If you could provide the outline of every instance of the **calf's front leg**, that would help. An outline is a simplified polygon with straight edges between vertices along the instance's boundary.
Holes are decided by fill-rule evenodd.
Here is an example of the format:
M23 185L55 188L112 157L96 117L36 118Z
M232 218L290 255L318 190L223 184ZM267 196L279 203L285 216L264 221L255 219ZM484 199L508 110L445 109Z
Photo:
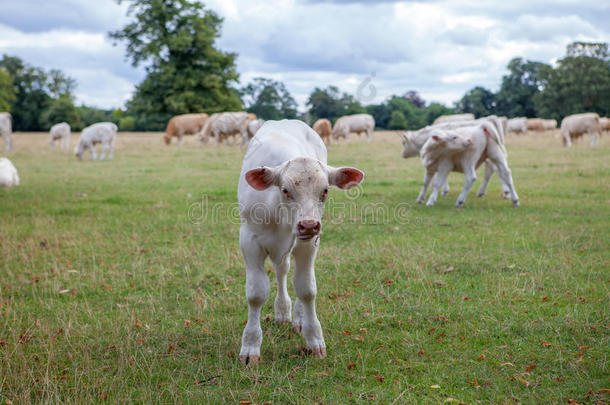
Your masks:
M322 358L326 357L326 348L321 326L316 314L315 305L315 300L317 293L314 265L317 252L318 237L317 236L308 241L298 241L293 251L295 262L295 271L293 282L297 298L295 306L294 326L298 331L299 327L306 342L307 347L315 357Z
M91 144L90 142L89 147L91 154L92 160L97 160L97 155L95 150L95 146L92 142Z
M457 207L462 207L466 201L466 197L469 192L473 186L476 179L476 174L475 169L473 165L462 165L464 172L465 180L463 189L458 198L455 205Z
M275 322L282 323L291 323L291 308L292 304L287 289L287 276L290 266L290 260L288 255L282 263L272 263L276 274L277 282L277 295L274 303L275 317Z
M416 201L417 203L421 204L424 202L427 192L427 190L431 182L435 175L435 173L433 170L429 170L427 169L424 175L423 185L419 195Z
M432 191L426 204L426 206L433 206L437 199L440 188L445 184L446 184L449 173L454 165L448 162L441 162L436 173L432 182Z
M264 263L266 256L265 251L259 246L251 232L248 230L246 225L242 225L240 232L240 246L244 259L246 270L246 296L248 303L248 320L242 335L242 343L240 353L240 361L244 364L257 364L260 359L260 349L262 342L262 330L260 324L260 316L261 308L268 296L270 287L269 283L269 279L264 269Z

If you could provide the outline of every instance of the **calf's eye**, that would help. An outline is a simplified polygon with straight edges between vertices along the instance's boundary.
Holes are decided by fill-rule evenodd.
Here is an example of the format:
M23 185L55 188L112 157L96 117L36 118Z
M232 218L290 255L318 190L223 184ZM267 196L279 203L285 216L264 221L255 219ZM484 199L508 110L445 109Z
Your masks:
M320 199L321 201L325 201L327 197L328 193L328 188L325 188L322 193Z

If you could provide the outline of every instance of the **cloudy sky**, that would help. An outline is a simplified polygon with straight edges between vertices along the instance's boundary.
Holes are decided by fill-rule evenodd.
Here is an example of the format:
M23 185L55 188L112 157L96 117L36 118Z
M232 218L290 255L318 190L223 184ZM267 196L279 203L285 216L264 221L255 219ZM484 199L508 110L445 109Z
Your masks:
M242 87L255 77L263 76L283 81L299 103L301 111L313 87L338 86L341 90L355 95L365 104L381 102L391 94L402 94L411 89L416 90L428 101L439 101L449 105L456 101L469 89L479 84L496 91L509 60L514 56L550 63L564 55L566 45L574 40L610 42L610 2L599 0L557 0L553 1L523 0L498 1L460 0L409 1L331 0L206 0L204 4L225 18L218 46L223 50L239 53L238 68ZM48 69L60 68L78 81L77 102L105 108L121 107L144 76L143 68L134 69L124 57L124 43L114 47L106 32L122 27L129 19L126 15L127 5L108 0L0 0L0 53L19 56L30 64Z

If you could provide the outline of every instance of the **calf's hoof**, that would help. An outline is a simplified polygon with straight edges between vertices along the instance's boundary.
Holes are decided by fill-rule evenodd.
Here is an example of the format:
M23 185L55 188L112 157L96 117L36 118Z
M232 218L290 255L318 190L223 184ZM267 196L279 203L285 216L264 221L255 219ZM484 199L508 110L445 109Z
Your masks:
M512 202L512 206L515 207L519 207L520 205L520 204L519 200L513 200Z
M465 202L466 201L457 200L459 201L456 201L455 207L458 208L462 208L464 206Z
M298 324L293 324L292 330L296 333L301 333L302 331L302 325Z
M476 196L479 197L479 198L484 196L485 194L485 192L477 192Z
M424 202L424 200L422 199L417 199L416 202L418 204L423 204Z
M510 199L510 191L504 191L503 194L503 198L506 199Z
M426 206L430 207L435 205L435 202L428 202L427 201Z
M260 357L255 355L241 355L240 358L240 362L245 365L256 365L260 362Z
M448 189L447 191L443 191L441 195L444 197L448 195L449 193Z
M313 349L312 350L312 356L318 358L325 358L326 356L326 349L324 348L319 348L321 347Z

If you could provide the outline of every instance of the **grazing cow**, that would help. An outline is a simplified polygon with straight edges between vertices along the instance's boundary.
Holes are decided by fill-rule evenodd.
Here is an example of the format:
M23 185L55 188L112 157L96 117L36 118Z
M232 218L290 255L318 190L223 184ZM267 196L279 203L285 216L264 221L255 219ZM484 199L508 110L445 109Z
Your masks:
M165 142L168 146L171 142L172 137L176 137L179 145L182 145L184 135L191 135L198 134L202 129L208 119L208 114L202 113L200 114L184 114L175 116L170 119L167 125L164 137Z
M543 119L543 127L545 131L551 131L557 129L557 121L554 119Z
M102 143L100 160L104 160L107 151L109 150L109 160L112 160L113 156L115 139L118 128L113 122L99 122L91 125L83 129L79 141L75 148L74 153L79 160L83 160L83 155L86 149L90 149L92 160L96 160L97 156L95 150L95 145L98 143Z
M529 131L533 131L540 132L545 130L543 120L539 118L529 118L531 119L527 119L527 128Z
M357 133L359 135L364 132L366 133L369 142L375 126L375 122L373 116L366 114L356 114L341 117L336 121L332 133L332 137L336 139L341 137L347 139L351 132Z
M580 137L585 133L589 135L591 148L597 144L597 138L601 133L598 113L583 113L581 114L576 114L565 117L561 123L561 132L563 139L564 146L571 147L572 145L572 139Z
M246 296L248 303L248 320L243 332L240 359L243 364L254 364L259 362L262 337L260 322L261 308L268 297L270 286L264 263L269 256L274 269L278 285L274 306L276 322L291 322L291 301L287 291L286 282L292 256L295 262L295 271L293 281L296 300L292 317L293 328L302 333L308 348L314 356L322 358L326 356L326 349L321 326L315 311L316 286L314 264L320 240L321 220L330 185L348 190L362 182L364 173L357 169L346 167L335 168L327 165L327 150L319 135L303 122L296 120L268 121L258 132L250 143L244 159L238 186L238 199L241 219L240 244L246 268Z
M69 123L64 122L53 125L50 129L50 147L54 149L55 141L59 141L62 148L68 152L70 145L71 129Z
M426 205L431 206L435 204L439 188L446 184L448 174L452 171L464 172L465 178L464 187L456 202L456 208L464 205L466 198L476 179L476 169L486 158L490 160L498 174L503 185L507 187L514 207L519 206L519 198L514 188L511 173L506 160L506 153L503 141L495 126L489 121L482 121L476 125L453 129L455 133L465 139L471 139L472 145L459 153L447 148L439 158L437 163L427 168L422 189L417 199L417 203L423 203L430 183L434 177L433 192L430 196Z
M331 122L327 119L318 119L314 124L312 128L318 133L322 140L329 144L330 144L332 130L332 126Z
M471 121L475 120L475 116L473 114L469 113L465 113L463 114L441 115L434 120L433 125L450 122L467 121Z
M600 129L602 132L605 131L610 131L610 118L609 118L604 117L599 119Z
M12 133L11 118L11 114L7 112L0 112L0 136L4 139L6 151L10 151L12 148Z
M512 132L522 134L524 135L527 134L528 126L528 122L527 118L523 117L519 117L517 118L513 118L508 120L507 125L507 132Z
M20 181L17 171L11 161L6 158L0 158L0 187L11 187L19 185Z
M217 145L221 143L223 139L239 134L242 138L242 145L248 144L248 124L251 120L256 119L256 115L243 112L227 112L221 113L213 114L208 120L198 136L199 141L203 144L208 142L214 136Z
M265 122L264 120L254 118L249 122L247 127L248 137L251 140L255 135L258 130L262 127Z

